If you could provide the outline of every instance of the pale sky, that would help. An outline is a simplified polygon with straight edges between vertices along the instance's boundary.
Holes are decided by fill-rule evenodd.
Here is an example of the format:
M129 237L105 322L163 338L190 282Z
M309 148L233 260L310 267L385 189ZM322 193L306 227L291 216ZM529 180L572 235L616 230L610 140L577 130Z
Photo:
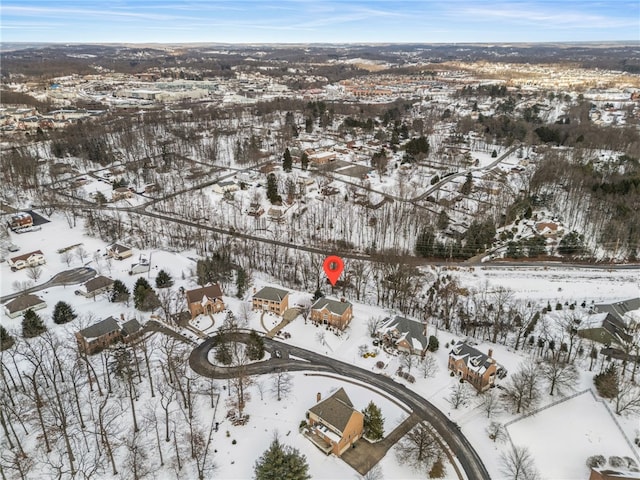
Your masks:
M3 0L0 6L1 42L59 42L66 43L147 42L170 43L200 42L227 43L374 43L400 42L421 43L624 41L640 41L640 0L531 0L527 1L467 0L414 0L396 1L374 0L333 0L182 0Z

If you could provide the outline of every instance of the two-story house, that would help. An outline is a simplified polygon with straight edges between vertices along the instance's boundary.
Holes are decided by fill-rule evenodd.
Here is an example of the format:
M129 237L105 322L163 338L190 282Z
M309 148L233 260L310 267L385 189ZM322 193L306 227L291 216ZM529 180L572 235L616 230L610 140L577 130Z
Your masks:
M10 258L8 261L9 267L10 265L12 271L23 269L29 267L33 267L47 263L43 254L41 250L37 250L25 254Z
M98 352L115 343L121 339L121 330L116 318L109 317L80 331L75 334L79 350L85 354L89 355Z
M103 320L80 331L75 334L79 350L86 355L90 355L98 352L121 341L127 343L132 342L139 338L143 332L142 325L135 319L124 321L124 315L121 315L120 322L111 316Z
M377 335L384 345L391 346L404 353L424 355L428 348L427 324L411 319L399 316L385 319L378 331Z
M312 306L310 312L310 320L322 324L327 324L337 328L343 330L347 327L353 317L353 308L351 303L343 299L337 300L321 297Z
M354 407L343 387L323 401L319 392L317 398L318 403L307 411L309 430L306 435L315 445L327 454L332 453L339 456L360 438L363 433L364 415Z
M453 344L449 354L448 369L460 378L470 383L479 392L483 392L490 388L495 382L498 366L494 358L492 349L488 349L488 354L484 354L475 348L463 342L458 342Z
M272 287L265 287L253 294L252 301L252 307L254 310L267 311L274 313L281 316L288 308L289 296L289 292L285 290Z
M220 286L216 282L216 284L186 291L185 296L192 319L201 314L206 314L208 315L222 311L226 308L222 296L222 292Z

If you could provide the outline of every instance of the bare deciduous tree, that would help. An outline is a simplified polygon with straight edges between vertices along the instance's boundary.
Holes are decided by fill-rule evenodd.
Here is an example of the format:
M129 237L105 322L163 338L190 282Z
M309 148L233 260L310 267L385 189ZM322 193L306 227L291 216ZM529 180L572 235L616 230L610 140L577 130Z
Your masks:
M496 413L500 411L500 407L499 397L495 390L491 389L483 394L482 408L487 414L487 418L489 418Z
M61 259L69 268L74 256L71 250L66 250L60 254Z
M424 378L430 377L434 377L438 370L437 360L433 354L427 353L421 360L419 364L419 368Z
M451 387L449 396L446 400L450 403L454 409L458 409L459 407L467 404L470 398L470 394L467 386L463 383L458 382Z
M536 480L540 478L533 458L527 447L516 446L501 455L501 472L506 480Z
M370 337L375 338L378 330L383 323L383 318L381 317L370 317L367 322L367 332L369 333Z
M486 429L488 435L490 439L491 439L495 442L501 442L505 440L506 436L504 425L496 421L492 421Z
M418 471L427 472L433 461L435 461L441 453L441 449L435 437L430 428L427 424L421 423L415 427L402 438L398 443L396 449L396 455L399 463L409 465Z
M292 376L288 372L284 371L278 371L272 375L272 381L271 390L273 394L278 401L287 396L291 392L292 388Z
M625 414L636 414L640 413L640 387L627 380L622 379L619 383L617 395L615 396L614 401L616 414L620 415Z
M564 360L560 360L558 357L554 355L542 365L542 376L549 382L550 388L549 394L554 396L554 391L556 391L561 395L566 391L573 391L579 378L578 372L574 365Z
M503 397L515 411L515 413L519 413L523 410L528 410L534 407L540 397L539 386L539 375L535 366L530 364L526 364L513 374L505 386Z

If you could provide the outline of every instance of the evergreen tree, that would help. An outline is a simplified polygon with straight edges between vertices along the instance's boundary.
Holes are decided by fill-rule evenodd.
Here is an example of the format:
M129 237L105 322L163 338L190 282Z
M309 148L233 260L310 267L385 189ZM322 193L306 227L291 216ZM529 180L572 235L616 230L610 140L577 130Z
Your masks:
M250 360L260 360L264 355L264 343L263 339L255 330L251 330L247 344L247 355Z
M26 338L32 338L44 333L47 329L39 315L35 313L32 309L28 309L25 313L23 317L22 323L23 335Z
M324 297L324 295L320 289L318 288L314 293L312 301L314 302L320 298Z
M232 355L229 346L228 342L222 338L217 344L216 348L215 357L216 361L223 365L230 365L232 361Z
M292 168L292 157L289 149L287 148L286 147L283 157L283 170L286 172L291 172Z
M384 418L379 407L371 401L363 411L364 419L364 435L371 440L378 440L383 438L384 434Z
M613 398L617 396L619 391L618 375L617 366L612 362L605 371L594 376L594 383L599 394L605 398Z
M274 173L270 173L267 177L267 197L272 204L281 203L281 196L278 194L277 181L276 175Z
M430 352L435 352L438 350L439 346L439 342L438 338L433 335L432 334L429 338L428 343L428 347L427 347Z
M471 192L473 184L473 176L471 172L467 172L466 179L464 184L462 185L461 189L461 193L464 195L469 195Z
M0 351L6 350L12 347L15 343L15 339L9 333L3 325L0 325Z
M244 295L248 286L248 277L246 271L242 267L238 267L236 275L236 284L237 292L236 294L237 298L242 298Z
M584 236L575 231L573 231L564 236L560 241L558 249L558 253L565 255L578 255L583 253L585 248L584 245Z
M255 476L255 480L307 480L311 478L308 472L309 467L305 456L299 453L298 449L281 444L279 440L276 436L269 447L256 462L254 468Z
M130 292L124 283L120 279L115 279L113 285L110 300L112 302L127 302L130 296Z
M72 307L67 303L62 301L58 301L55 306L53 313L53 319L54 323L59 324L64 324L69 322L76 318L77 316Z
M303 152L301 156L301 166L302 170L307 170L309 162L309 158L306 152Z
M164 270L160 270L156 278L155 282L156 288L167 288L173 286L174 283L172 278L171 275Z
M135 308L142 311L150 311L159 306L159 301L155 292L151 287L147 280L143 277L139 277L134 287L133 294Z

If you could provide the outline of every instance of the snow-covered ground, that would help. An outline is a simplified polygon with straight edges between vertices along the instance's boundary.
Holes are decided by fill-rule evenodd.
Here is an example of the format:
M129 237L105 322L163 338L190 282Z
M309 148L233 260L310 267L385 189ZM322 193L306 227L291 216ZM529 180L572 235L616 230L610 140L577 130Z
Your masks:
M407 414L373 390L337 378L310 376L295 372L292 393L278 403L269 392L269 376L256 378L264 392L256 385L250 388L251 398L245 410L252 417L248 425L235 427L225 423L224 390L215 420L222 422L213 442L214 460L218 466L215 478L250 478L255 461L267 447L276 430L284 443L294 446L307 456L313 478L354 478L355 472L337 457L326 456L299 433L298 428L306 410L315 404L318 391L324 397L343 385L357 408L363 408L371 399L382 408L387 432L391 431ZM528 444L544 478L586 478L586 457L597 453L633 456L627 443L603 405L594 401L590 394L585 394L525 419L512 423L508 430L515 444ZM477 288L504 286L513 289L516 296L541 303L610 301L639 296L638 271L622 270L519 268L457 268L432 272L456 275L466 288ZM21 247L15 256L40 248L47 259L39 284L60 271L86 264L113 278L120 278L131 290L138 276L128 276L128 270L142 252L151 261L152 268L147 275L151 284L160 269L168 271L175 279L175 287L194 288L195 255L191 252L135 251L133 257L122 261L108 261L103 255L106 243L84 234L81 223L72 230L63 217L54 215L52 222L43 225L42 230L19 235L11 234L11 241ZM397 313L365 303L354 303L354 320L347 331L339 335L298 317L283 330L291 335L285 341L377 372L377 361L384 362L383 374L393 376L400 365L400 359L374 347L366 329L370 317L384 317ZM440 347L435 356L439 371L433 378L422 378L419 367L413 366L416 383L406 385L422 395L455 420L480 454L493 478L500 478L499 455L509 444L490 442L485 430L490 420L479 405L481 398L473 393L468 405L454 410L447 400L450 390L458 381L447 373L448 344L459 337L435 328L429 332L439 337ZM51 330L74 329L110 316L148 320L149 314L135 311L132 304L111 303L101 295L94 300L74 295L75 286L49 288L36 294L47 300L47 308L38 312ZM255 273L252 286L243 299L225 296L226 306L240 318L246 316L249 327L263 332L280 323L280 317L265 315L263 328L258 313L247 311L252 291L266 285L280 286L272 279ZM482 343L476 347L485 353L490 347L497 361L512 373L522 361L532 361L531 352L515 352L501 345ZM424 478L420 474L400 465L391 451L381 462L385 478ZM50 318L55 303L60 300L70 303L80 316L65 327L54 325ZM12 292L14 282L28 280L27 271L11 272L6 262L0 265L2 296ZM216 314L214 327L209 317L200 317L191 324L209 334L223 322L224 314ZM640 428L635 418L616 417L628 438L633 438ZM57 250L79 243L86 252L81 260L77 246L69 267ZM310 292L292 292L289 305L308 304L312 298ZM4 314L1 321L13 334L20 335L20 318L10 319ZM593 375L583 365L578 390L591 387ZM494 419L503 423L517 419L513 414L501 412ZM359 350L364 344L376 357L363 358ZM558 399L545 395L540 407ZM158 471L159 478L165 478L169 470ZM450 467L447 478L455 478Z

